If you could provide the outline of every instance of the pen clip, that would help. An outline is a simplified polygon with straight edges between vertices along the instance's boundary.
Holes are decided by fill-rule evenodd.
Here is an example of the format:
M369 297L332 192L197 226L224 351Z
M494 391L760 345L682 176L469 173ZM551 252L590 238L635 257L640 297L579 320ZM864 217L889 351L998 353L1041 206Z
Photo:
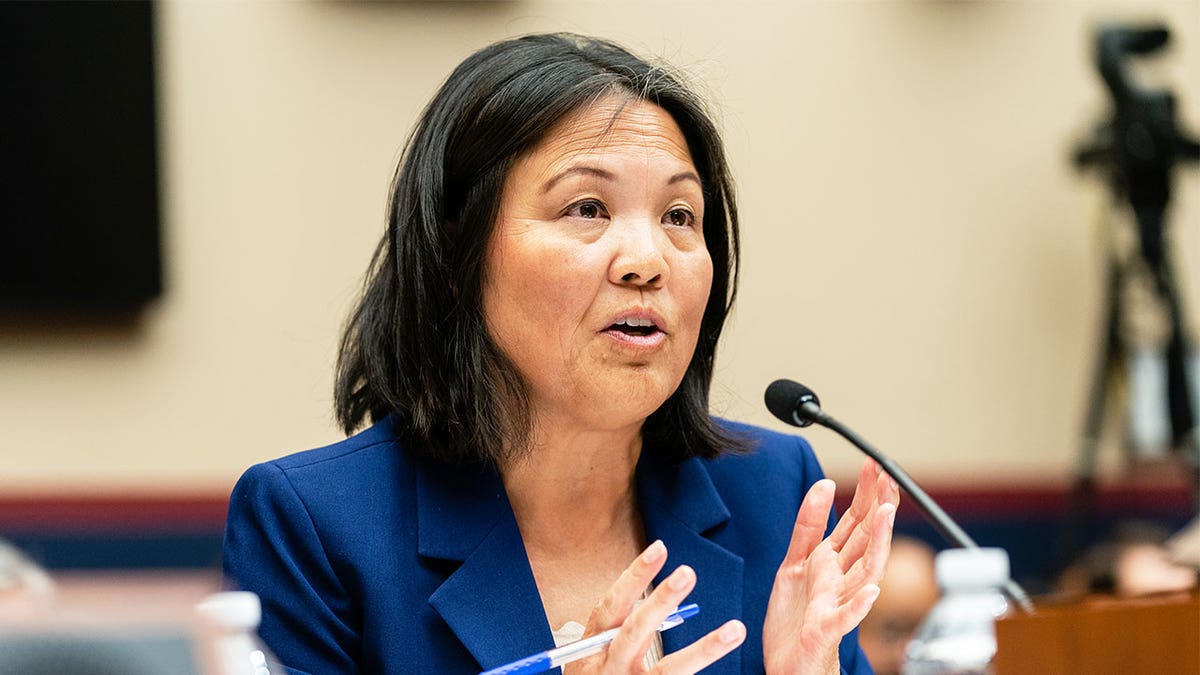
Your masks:
M691 603L679 607L673 612L665 618L658 628L660 632L679 625L686 619L696 615L700 611L697 603Z

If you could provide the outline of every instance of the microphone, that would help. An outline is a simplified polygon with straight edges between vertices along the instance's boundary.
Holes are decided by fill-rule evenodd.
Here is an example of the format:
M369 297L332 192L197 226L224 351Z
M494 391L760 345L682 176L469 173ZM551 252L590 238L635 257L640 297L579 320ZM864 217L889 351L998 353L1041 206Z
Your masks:
M785 379L778 379L767 388L764 398L767 408L781 421L799 427L805 427L815 423L830 429L839 434L871 458L887 472L916 504L926 518L945 539L957 547L970 549L979 548L977 543L896 463L854 432L823 411L818 398L814 392L804 385ZM1004 586L1004 590L1026 614L1034 614L1034 607L1027 593L1015 581L1008 579Z

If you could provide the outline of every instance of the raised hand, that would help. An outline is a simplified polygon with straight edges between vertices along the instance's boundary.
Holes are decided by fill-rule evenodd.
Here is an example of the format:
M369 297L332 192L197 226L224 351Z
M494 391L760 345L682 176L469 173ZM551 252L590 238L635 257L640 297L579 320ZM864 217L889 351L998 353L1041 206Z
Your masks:
M564 675L632 673L653 673L684 675L695 673L713 663L740 645L745 637L745 627L739 620L731 620L683 649L666 656L648 671L644 664L644 656L651 644L658 626L690 594L696 583L695 571L685 565L678 566L641 604L636 603L667 560L667 549L661 541L655 541L624 571L590 615L585 635L591 635L620 626L620 630L607 651L564 667Z
M842 637L861 622L879 594L878 582L882 575L889 552L894 518L899 499L899 486L870 459L862 467L852 503L828 537L824 537L835 489L833 480L820 480L811 487L799 510L788 551L776 575L763 628L764 663L767 674L835 674L839 672L838 645Z

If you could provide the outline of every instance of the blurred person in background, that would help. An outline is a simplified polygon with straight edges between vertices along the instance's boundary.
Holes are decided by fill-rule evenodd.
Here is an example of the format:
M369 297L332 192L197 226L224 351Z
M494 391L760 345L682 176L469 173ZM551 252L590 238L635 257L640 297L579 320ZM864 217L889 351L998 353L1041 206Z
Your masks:
M1117 524L1109 536L1088 549L1080 560L1063 572L1059 580L1059 591L1068 596L1080 596L1090 594L1108 594L1123 597L1135 597L1196 589L1198 578L1197 568L1173 555L1168 543L1170 533L1159 525L1141 521L1126 521Z
M871 610L859 626L859 643L878 675L899 675L905 654L906 647L926 615L941 597L936 578L934 549L920 540L897 535L893 539L891 552L880 584L880 594Z

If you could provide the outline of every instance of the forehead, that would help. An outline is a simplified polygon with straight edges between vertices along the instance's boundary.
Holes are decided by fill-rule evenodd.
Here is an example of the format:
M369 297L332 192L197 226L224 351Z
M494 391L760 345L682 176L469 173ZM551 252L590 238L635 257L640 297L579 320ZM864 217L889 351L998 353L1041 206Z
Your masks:
M582 158L602 160L616 152L624 156L636 155L685 164L691 167L693 163L686 140L678 124L662 107L646 101L610 95L574 111L558 122L524 159L528 163L539 165L543 170L550 171Z

